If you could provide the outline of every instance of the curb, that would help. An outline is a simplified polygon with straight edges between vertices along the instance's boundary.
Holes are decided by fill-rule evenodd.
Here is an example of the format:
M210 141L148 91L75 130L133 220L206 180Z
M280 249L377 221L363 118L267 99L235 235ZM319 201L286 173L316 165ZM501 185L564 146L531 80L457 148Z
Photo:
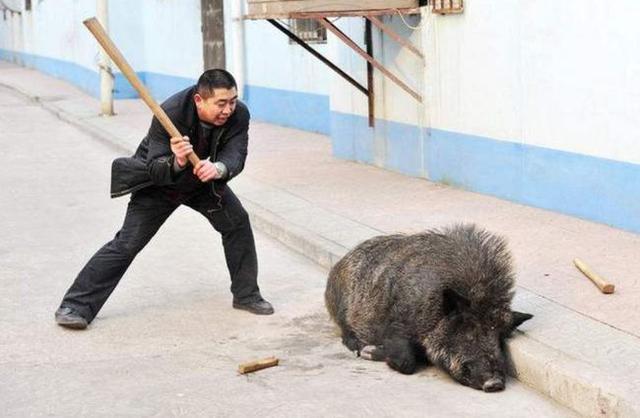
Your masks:
M349 251L342 246L301 227L294 225L277 215L238 193L242 197L243 205L249 214L251 222L254 227L267 234L292 250L299 253L322 267L328 271L337 262Z
M562 352L519 332L515 337L507 341L507 348L513 368L513 376L518 380L566 407L584 416L601 416L628 417L640 416L640 405L633 393L613 377L602 370L578 359L573 358ZM348 249L305 228L295 225L239 193L254 225L257 229L277 240L292 250L310 259L328 271L331 267L347 253ZM120 138L86 120L73 115L55 105L18 88L0 82L0 86L7 88L20 94L43 107L60 119L76 127L119 152L130 154L135 151ZM518 288L518 292L527 290Z
M506 343L514 370L513 377L560 404L569 408L584 416L593 417L640 417L640 409L637 402L633 402L634 396L622 387L618 382L598 368L594 367L583 361L574 359L562 352L547 346L522 333Z
M0 82L0 86L13 91L23 96L32 102L37 104L54 115L61 120L68 123L93 137L118 152L133 153L134 151L128 146L123 144L123 141L118 137L103 129L96 127L84 120L61 109L52 102L47 101L20 88Z

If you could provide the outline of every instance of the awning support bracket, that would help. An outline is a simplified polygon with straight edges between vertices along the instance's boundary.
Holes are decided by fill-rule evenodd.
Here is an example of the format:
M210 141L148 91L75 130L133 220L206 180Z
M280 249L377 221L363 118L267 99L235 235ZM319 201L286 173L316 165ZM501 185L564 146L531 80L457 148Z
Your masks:
M384 24L382 22L379 18L374 15L365 15L366 19L370 21L383 32L388 36L401 45L405 47L410 51L419 57L424 61L424 54L416 47L412 43L401 36L391 29L391 28Z
M364 86L327 58L313 48L306 42L274 18L267 18L266 20L290 39L325 64L367 97L368 101L368 118L369 126L373 127L375 123L375 104L373 70L375 68L419 102L423 101L422 96L402 81L382 64L373 57L373 48L371 26L373 24L388 36L424 60L424 55L410 42L403 38L390 28L382 23L376 16L386 11L378 11L367 13L345 12L337 15L354 16L359 15L365 18L365 35L366 51L358 45L349 37L327 19L327 14L322 12L292 13L290 17L297 18L315 19L324 27L359 55L367 61L367 87ZM252 18L259 18L257 15Z
M364 95L369 96L369 91L361 84L324 56L308 45L307 43L274 19L267 19L271 24L286 35L293 41L295 42L321 61L364 94Z
M326 18L317 18L318 22L331 32L359 55L381 72L384 75L395 83L420 103L422 103L422 96L412 89L391 72L382 64L372 57L331 22Z

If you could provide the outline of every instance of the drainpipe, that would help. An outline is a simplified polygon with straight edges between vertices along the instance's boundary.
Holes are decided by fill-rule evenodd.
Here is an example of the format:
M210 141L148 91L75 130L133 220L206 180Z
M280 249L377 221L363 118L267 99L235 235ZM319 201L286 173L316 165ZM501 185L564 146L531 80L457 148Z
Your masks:
M100 47L99 63L100 83L100 90L101 112L101 116L110 116L114 115L113 108L113 95L114 79L111 67L110 59L102 47ZM97 18L98 20L104 28L106 33L108 33L108 0L97 0Z
M243 1L231 0L233 1L228 2L230 11L231 21L231 43L227 45L228 50L232 50L232 67L230 71L232 72L236 81L238 89L238 96L243 99L244 85L245 81L244 72L244 55L245 49L244 36Z

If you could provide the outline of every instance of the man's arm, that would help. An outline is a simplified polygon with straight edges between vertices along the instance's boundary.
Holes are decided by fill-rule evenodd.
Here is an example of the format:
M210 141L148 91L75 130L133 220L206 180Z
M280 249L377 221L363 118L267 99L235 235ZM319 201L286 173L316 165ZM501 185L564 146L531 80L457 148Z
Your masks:
M237 112L237 122L230 127L226 137L225 144L220 150L217 156L217 161L223 164L226 169L226 175L222 179L228 181L235 177L243 170L248 152L248 135L250 116L248 109L243 105L238 105Z
M159 185L167 185L175 183L175 177L177 173L181 172L188 162L187 157L192 151L192 146L185 137L181 138L169 138L169 135L156 117L153 117L152 122L147 135L148 139L148 144L147 165L150 177L154 184Z
M244 167L247 154L248 140L248 131L250 115L246 107L243 105L237 107L234 123L228 127L224 135L221 139L224 143L217 154L217 161L202 160L194 167L193 172L201 181L206 182L214 180L228 181L240 173Z

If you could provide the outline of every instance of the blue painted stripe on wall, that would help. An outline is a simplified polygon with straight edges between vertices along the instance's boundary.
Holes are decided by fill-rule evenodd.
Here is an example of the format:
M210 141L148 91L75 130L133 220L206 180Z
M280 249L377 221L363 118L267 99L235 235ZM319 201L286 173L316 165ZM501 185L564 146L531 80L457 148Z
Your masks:
M640 165L483 137L435 129L424 130L415 126L393 122L377 120L375 130L368 127L367 118L331 111L331 135L334 156L341 158L371 163L406 174L423 177L465 189L602 223L640 233Z
M423 156L428 178L451 185L516 201L522 201L523 197L522 170L522 157L525 152L524 146L520 144L467 135L432 128L426 138L426 151Z
M375 141L374 130L368 126L368 122L365 118L338 112L331 112L330 116L331 126L331 134L333 155L339 158L369 163L375 163Z
M523 172L523 188L527 193L523 200L525 203L571 214L583 218L592 219L640 233L640 165L535 147L529 147L524 157Z
M331 111L331 135L333 147L333 153L336 157L374 164L413 176L424 176L423 159L423 130L417 126L390 121L376 119L374 128L368 127L368 119L361 116Z
M290 127L326 134L330 132L329 96L248 85L246 85L244 91L244 101L249 107L253 119Z
M8 61L40 71L65 80L75 85L95 97L99 97L100 91L100 78L98 72L71 62L35 55L0 49L0 59ZM150 72L137 72L138 77L146 86L155 99L161 101L180 90L194 84L197 80L195 79L173 76ZM114 83L114 99L127 99L139 97L135 90L126 79L123 74L118 72L115 76Z
M180 77L150 72L135 72L155 99L161 102L177 92L193 85L198 81L196 79ZM114 83L114 98L119 99L128 99L140 97L133 87L122 73L116 73ZM96 73L96 75L99 84L99 74Z
M385 167L409 175L425 177L422 154L424 154L423 143L424 130L416 126L412 125L388 121L383 121L377 120L378 130L383 133L382 141L386 140Z
M150 72L144 72L144 82L156 99L162 101L174 94L197 83L197 78L189 78L173 76ZM201 76L197 73L197 77Z
M36 69L40 71L65 80L77 86L95 97L99 95L100 82L98 73L74 63L57 59L0 49L0 58L23 66Z
M330 132L329 96L246 85L244 101L248 104L254 119L315 132L326 134ZM100 83L98 72L71 62L13 51L0 49L0 59L35 69L70 82L95 97L99 97ZM151 72L136 72L138 76L147 87L155 99L161 101L178 91L196 83L197 79L180 77ZM121 73L115 73L114 86L114 99L122 99L138 98L138 94Z
M463 188L542 208L560 212L586 219L592 220L635 232L640 232L640 165L622 162L579 154L458 133L432 129L427 140L426 155L429 176L432 180L450 183Z

